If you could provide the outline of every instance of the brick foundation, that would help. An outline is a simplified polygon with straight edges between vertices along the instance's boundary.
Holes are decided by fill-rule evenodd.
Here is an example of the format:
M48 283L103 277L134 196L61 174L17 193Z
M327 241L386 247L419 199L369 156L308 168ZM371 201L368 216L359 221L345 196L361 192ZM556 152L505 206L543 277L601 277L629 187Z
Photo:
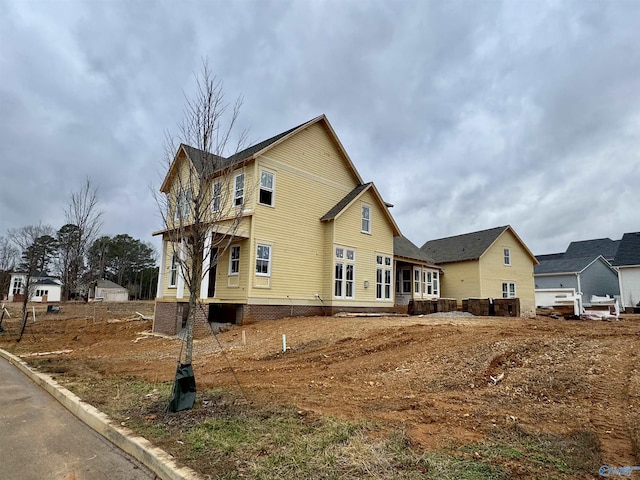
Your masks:
M455 299L451 299L439 298L441 299L423 300L410 300L408 307L408 311L409 315L421 315L439 312L446 312L457 311L457 302Z
M476 298L462 299L462 310L465 312L469 312L476 316L496 316L521 317L520 298L502 299Z

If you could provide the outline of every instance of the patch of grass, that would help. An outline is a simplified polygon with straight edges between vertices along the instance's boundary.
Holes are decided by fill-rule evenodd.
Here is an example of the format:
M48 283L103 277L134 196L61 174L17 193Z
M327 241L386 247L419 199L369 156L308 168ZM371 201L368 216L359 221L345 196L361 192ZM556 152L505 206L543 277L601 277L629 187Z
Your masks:
M507 464L516 460L520 470L524 469L528 472L540 475L544 473L545 478L566 478L573 475L594 474L601 464L601 454L599 441L594 433L586 431L573 432L567 435L559 435L547 433L536 433L530 432L517 424L494 432L491 439L477 443L460 447L459 451L469 454L477 455L494 463Z

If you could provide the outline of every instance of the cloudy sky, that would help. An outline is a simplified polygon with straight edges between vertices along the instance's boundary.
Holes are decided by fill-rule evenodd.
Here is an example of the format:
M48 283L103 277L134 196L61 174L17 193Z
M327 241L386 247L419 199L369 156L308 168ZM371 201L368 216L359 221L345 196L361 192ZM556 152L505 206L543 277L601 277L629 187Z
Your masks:
M223 83L227 98L245 97L239 123L256 142L325 113L365 181L375 181L404 234L420 247L426 240L510 224L535 254L563 251L570 241L606 237L619 240L624 232L640 231L640 1L455 1L445 0L166 1L130 0L58 1L0 0L0 236L9 229L42 222L60 228L71 192L78 190L87 176L99 187L99 201L104 213L103 234L127 233L146 242L162 224L150 190L160 184L165 132L174 133L204 56Z

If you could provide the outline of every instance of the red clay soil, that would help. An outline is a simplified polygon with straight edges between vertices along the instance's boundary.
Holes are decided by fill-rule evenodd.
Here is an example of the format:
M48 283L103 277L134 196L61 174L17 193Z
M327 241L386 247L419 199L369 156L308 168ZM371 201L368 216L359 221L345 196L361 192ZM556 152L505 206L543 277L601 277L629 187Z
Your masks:
M403 426L415 446L430 448L464 444L483 439L488 432L515 424L534 432L565 433L580 431L593 431L601 442L603 462L612 465L640 465L640 314L617 321L573 321L539 318L530 320L489 317L330 317L294 318L237 326L214 337L205 326L197 330L194 355L194 368L199 386L226 386L243 390L251 401L293 404L302 410L352 419L368 418ZM23 356L28 362L32 354L68 350L72 352L52 354L67 359L68 370L77 375L90 369L93 375L135 375L154 381L171 381L182 342L143 334L151 330L152 322L136 320L136 310L148 316L153 310L153 303L137 303L124 306L66 304L59 315L38 314L36 323L29 323L21 343L16 343L17 320L4 321L5 334L0 335L0 347ZM282 353L282 334L289 348Z

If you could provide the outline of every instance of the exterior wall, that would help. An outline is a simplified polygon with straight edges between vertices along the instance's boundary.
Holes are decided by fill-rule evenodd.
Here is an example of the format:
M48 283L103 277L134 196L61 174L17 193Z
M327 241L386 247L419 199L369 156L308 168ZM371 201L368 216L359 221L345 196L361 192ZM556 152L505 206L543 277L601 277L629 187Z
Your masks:
M535 284L535 289L546 289L567 288L571 288L578 292L579 288L576 274L561 274L559 275L538 275L534 276Z
M622 306L626 308L635 307L640 301L640 266L635 266L633 267L618 267L621 299L622 299Z
M441 290L441 298L455 298L460 303L463 298L481 297L479 265L478 261L468 261L464 262L459 262L442 264L443 274L440 278Z
M61 302L61 292L62 286L58 284L50 284L42 285L38 284L39 277L32 277L30 289L31 291L30 302ZM23 301L25 292L26 275L22 274L12 274L10 278L9 289L6 301L13 302ZM13 296L13 287L15 278L20 278L22 283L21 292L17 295ZM40 290L45 290L48 292L46 296L40 295L36 295Z
M510 230L506 230L487 250L480 259L480 275L481 281L480 298L502 298L502 282L512 282L516 284L516 297L520 299L520 311L523 316L535 316L535 286L533 274L534 270L534 261L527 251L523 248L519 240L512 234ZM504 248L510 248L510 265L504 265Z
M393 258L393 230L386 218L384 212L371 191L367 191L338 217L334 220L334 231L333 248L331 252L331 285L334 285L335 276L334 265L336 261L334 248L338 246L355 250L354 299L343 299L335 298L332 291L332 304L341 306L352 305L379 307L383 306L392 307L394 303L393 298L389 300L376 300L376 254L382 254ZM370 233L361 232L362 222L362 205L370 206ZM368 281L368 288L364 283Z
M243 240L233 241L226 250L219 258L216 270L215 297L212 301L246 303L248 287L248 281L252 270L250 262L251 253L250 248L251 242L247 239L241 239ZM230 264L231 246L240 246L239 273L236 275L230 275Z
M274 184L273 207L256 203L251 235L248 303L277 303L320 305L319 294L327 303L330 299L326 278L327 225L319 219L357 185L357 180L347 167L338 148L325 132L324 127L316 124L272 149L255 163L255 178L259 178L261 170L265 170L274 174ZM271 275L267 277L255 274L256 253L258 244L271 245Z
M129 300L128 290L123 288L119 289L111 288L99 288L97 287L95 291L95 298L101 298L107 302L124 302Z
M613 297L620 294L618 278L617 274L600 260L598 260L589 266L582 272L580 281L583 295L583 304L590 304L592 295L603 296L609 295Z

